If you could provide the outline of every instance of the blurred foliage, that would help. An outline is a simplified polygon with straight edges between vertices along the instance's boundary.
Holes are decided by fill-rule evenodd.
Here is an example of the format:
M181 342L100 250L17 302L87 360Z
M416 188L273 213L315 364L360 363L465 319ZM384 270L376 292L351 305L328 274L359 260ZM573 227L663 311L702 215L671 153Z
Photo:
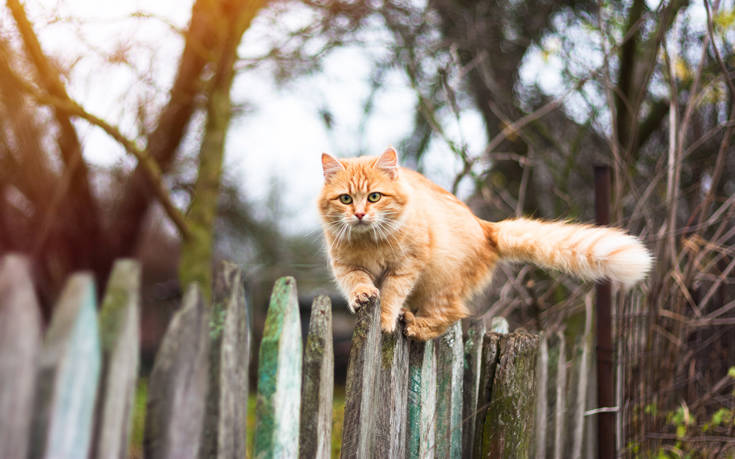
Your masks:
M735 199L735 159L732 140L735 123L735 7L732 2L646 1L524 0L509 2L470 0L295 0L270 2L258 15L263 34L258 53L241 56L232 66L243 76L253 69L268 69L273 80L283 85L305 75L318 75L332 50L360 47L372 61L368 95L357 108L362 116L355 137L364 138L379 92L397 76L413 93L413 125L400 144L403 164L422 169L430 152L442 152L461 166L452 188L469 187L473 191L469 203L482 218L497 219L520 215L593 221L593 164L607 164L613 171L612 223L641 236L656 257L656 266L648 281L628 295L617 291L614 316L622 378L623 441L642 456L691 448L704 455L723 451L727 442L711 435L701 442L681 442L700 424L716 430L727 424L731 381L722 378L735 358ZM17 250L32 255L43 302L48 308L65 278L73 270L92 269L102 285L113 259L132 255L146 261L147 298L175 298L179 290L172 285L180 240L174 231L175 213L152 204L166 201L165 189L177 207L186 208L193 201L209 91L216 69L210 57L221 45L212 16L201 0L194 3L172 87L156 89L145 74L156 66L136 72L150 99L140 100L127 116L133 119L129 141L109 126L104 130L128 151L140 144L163 174L157 188L143 168L125 163L104 171L85 162L74 119L80 118L79 107L71 106L64 86L74 64L34 48L33 24L24 23L14 0L0 39L0 251ZM277 182L267 202L256 202L226 172L219 183L214 224L214 256L226 256L245 266L249 295L257 315L264 309L273 280L284 272L298 274L302 293L329 285L319 236L284 227ZM517 326L575 335L591 286L525 266L519 270L500 267L490 294L478 300L478 309L507 317ZM130 47L119 46L106 57L109 63L132 66ZM464 132L463 121L469 114L481 117L484 132ZM317 113L328 130L339 122L326 104ZM80 116L101 128L104 121Z

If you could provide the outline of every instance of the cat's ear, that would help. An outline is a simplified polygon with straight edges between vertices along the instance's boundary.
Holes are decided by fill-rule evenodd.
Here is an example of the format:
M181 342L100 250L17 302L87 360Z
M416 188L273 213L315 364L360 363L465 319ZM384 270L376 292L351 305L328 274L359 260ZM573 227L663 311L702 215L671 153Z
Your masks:
M321 157L325 181L329 181L334 175L340 171L345 169L343 165L339 161L333 157L323 152Z
M375 167L381 170L389 175L392 179L396 179L398 176L398 166L397 153L393 147L388 147L378 159L376 163L375 162Z

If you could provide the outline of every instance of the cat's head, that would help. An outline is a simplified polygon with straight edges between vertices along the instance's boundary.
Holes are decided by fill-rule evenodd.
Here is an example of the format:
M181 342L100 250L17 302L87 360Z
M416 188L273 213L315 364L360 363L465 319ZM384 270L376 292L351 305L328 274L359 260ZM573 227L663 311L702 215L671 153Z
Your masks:
M380 157L363 157L338 160L325 153L321 156L325 182L319 200L319 208L324 227L338 240L347 240L357 237L369 237L377 240L387 238L400 227L401 218L408 200L408 196L401 182L396 152L391 146Z

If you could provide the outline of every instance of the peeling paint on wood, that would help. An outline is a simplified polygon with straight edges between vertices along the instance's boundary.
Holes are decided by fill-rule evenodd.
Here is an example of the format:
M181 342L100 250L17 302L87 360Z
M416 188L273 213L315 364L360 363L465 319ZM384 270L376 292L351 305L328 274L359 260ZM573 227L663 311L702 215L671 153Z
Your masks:
M138 374L139 352L139 331L140 285L141 269L139 263L132 260L119 260L115 264L107 286L99 317L103 361L100 382L100 388L96 403L95 430L91 457L97 458L126 459L132 424L132 411Z
M269 458L296 457L298 453L299 421L298 408L300 404L302 357L302 340L296 288L296 281L291 277L285 277L276 281L271 298L260 348L259 359L255 438L254 454L256 459Z
M96 394L98 386L100 369L100 345L96 309L95 287L91 274L75 274L68 281L58 302L40 354L32 437L29 458L73 458L86 457L89 451Z

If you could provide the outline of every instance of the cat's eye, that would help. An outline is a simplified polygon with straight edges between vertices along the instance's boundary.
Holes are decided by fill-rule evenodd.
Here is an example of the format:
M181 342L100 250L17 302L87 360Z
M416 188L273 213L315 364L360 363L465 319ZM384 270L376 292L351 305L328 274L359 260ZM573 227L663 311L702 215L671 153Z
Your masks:
M339 200L344 204L349 204L353 201L351 196L347 194L343 194L339 196Z
M368 199L369 202L376 202L381 198L382 194L378 192L373 192L369 194L367 199Z

